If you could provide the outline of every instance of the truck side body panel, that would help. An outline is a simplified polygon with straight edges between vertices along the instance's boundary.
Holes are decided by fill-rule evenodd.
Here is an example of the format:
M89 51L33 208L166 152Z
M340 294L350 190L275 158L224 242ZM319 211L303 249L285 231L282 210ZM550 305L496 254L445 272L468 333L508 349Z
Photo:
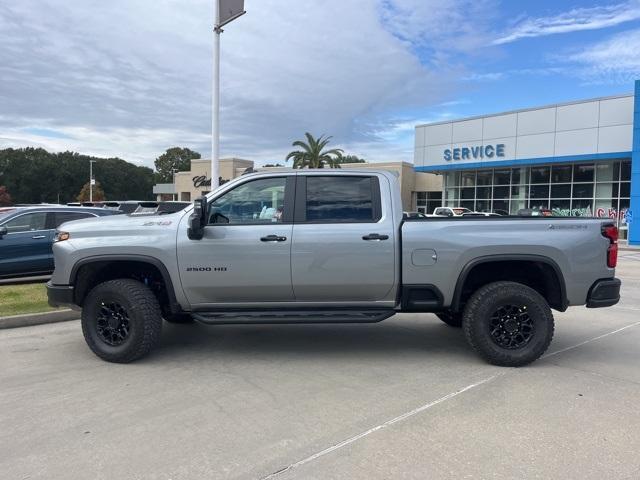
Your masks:
M405 222L402 227L402 284L436 284L444 297L444 308L451 305L458 280L465 267L472 262L514 258L514 256L537 258L556 266L563 276L569 305L585 305L588 290L595 280L614 277L614 270L606 266L606 251L610 241L601 235L601 225L608 222L594 219L514 218L488 218L438 219L433 218ZM426 249L433 253L436 259L428 263L420 253Z

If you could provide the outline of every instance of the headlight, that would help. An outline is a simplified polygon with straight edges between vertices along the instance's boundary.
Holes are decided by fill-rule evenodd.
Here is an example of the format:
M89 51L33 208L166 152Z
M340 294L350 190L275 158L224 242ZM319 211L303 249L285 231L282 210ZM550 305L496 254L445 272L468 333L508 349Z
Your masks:
M54 238L54 242L59 242L68 240L70 238L70 234L67 232L61 231L57 231Z

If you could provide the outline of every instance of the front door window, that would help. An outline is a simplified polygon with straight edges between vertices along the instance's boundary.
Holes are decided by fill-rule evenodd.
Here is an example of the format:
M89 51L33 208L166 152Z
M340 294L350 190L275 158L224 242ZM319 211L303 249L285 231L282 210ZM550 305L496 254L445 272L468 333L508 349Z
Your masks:
M245 183L224 194L213 201L210 207L210 223L247 224L262 224L281 223L283 218L286 178L281 177L256 180Z
M8 233L18 233L42 230L44 230L46 225L46 220L47 212L35 212L21 215L5 223Z

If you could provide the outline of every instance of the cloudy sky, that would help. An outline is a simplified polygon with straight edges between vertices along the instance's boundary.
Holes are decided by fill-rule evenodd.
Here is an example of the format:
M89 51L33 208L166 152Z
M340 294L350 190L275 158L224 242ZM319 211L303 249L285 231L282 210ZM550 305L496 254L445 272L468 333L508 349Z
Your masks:
M633 82L640 74L640 0L618 2L545 0L322 0L244 0L247 14L228 26L222 36L222 155L253 159L259 163L283 161L292 141L308 132L333 135L333 144L371 161L412 160L413 128L418 123L633 91ZM23 0L0 3L0 147L41 146L53 151L70 150L101 156L116 156L151 167L155 157L171 146L189 146L209 158L212 0Z

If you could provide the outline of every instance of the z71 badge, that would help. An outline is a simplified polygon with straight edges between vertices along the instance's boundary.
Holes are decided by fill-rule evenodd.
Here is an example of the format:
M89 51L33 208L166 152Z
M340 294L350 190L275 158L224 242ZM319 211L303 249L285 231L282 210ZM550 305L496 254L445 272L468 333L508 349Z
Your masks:
M147 221L142 224L142 226L167 226L172 224L172 221Z

